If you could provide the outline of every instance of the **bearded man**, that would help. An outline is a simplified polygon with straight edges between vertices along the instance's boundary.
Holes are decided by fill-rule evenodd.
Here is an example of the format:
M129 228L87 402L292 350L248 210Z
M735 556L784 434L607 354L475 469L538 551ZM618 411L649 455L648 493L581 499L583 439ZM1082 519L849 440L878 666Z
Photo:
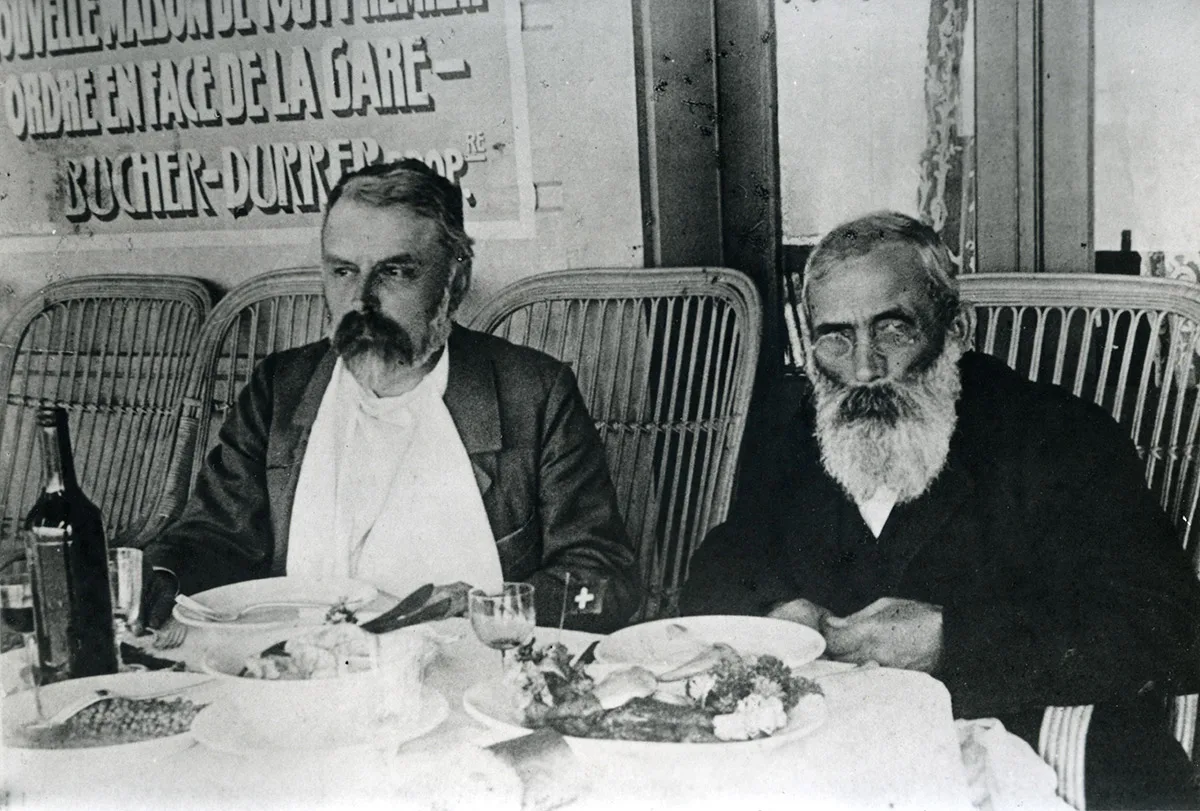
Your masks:
M883 212L840 225L820 241L807 262L802 298L810 391L792 402L769 401L760 409L758 436L746 444L736 502L726 523L712 532L694 557L682 599L683 612L767 615L807 624L824 634L830 658L926 671L946 683L957 717L995 716L1036 747L1044 707L1097 703L1087 738L1086 784L1088 807L1197 807L1192 765L1167 730L1166 709L1169 694L1194 692L1200 683L1200 589L1166 519L1145 488L1140 462L1127 435L1103 410L1056 387L1029 382L993 358L967 350L974 330L973 310L959 299L953 264L935 232L905 215Z
M176 592L193 593L245 579L284 575L321 579L352 576L398 596L431 581L461 609L469 586L495 591L505 579L533 582L538 616L555 622L580 586L589 588L584 610L568 611L568 625L601 632L621 626L637 608L640 597L632 548L620 517L602 446L569 367L541 353L454 325L451 319L470 286L472 243L463 228L462 192L419 161L407 160L348 173L331 191L322 230L322 279L332 333L323 341L268 356L257 368L219 434L182 516L147 547L147 558L155 568L147 617L152 627L166 619Z

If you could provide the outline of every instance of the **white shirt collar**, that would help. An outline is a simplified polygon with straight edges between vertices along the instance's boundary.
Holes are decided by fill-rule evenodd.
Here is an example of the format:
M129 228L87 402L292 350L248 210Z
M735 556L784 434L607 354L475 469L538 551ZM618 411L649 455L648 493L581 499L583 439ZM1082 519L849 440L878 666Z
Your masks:
M890 489L881 487L876 492L869 500L856 504L861 516L874 536L878 539L897 501L897 494Z

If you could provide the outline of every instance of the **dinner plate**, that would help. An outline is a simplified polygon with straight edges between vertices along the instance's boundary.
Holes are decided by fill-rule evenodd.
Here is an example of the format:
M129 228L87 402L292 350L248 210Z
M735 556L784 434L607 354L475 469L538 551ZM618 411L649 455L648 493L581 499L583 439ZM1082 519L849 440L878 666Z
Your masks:
M195 740L190 732L138 742L105 746L46 749L30 747L21 738L20 727L36 719L36 709L32 690L25 689L4 698L2 712L4 743L10 754L42 761L60 762L67 767L86 762L114 762L143 764L157 760L192 745ZM200 704L214 701L220 695L220 688L211 675L166 671L143 671L76 679L47 685L41 688L41 698L45 712L50 715L74 701L97 690L103 689L131 697L195 685L194 689L183 691L178 697ZM158 697L164 700L173 700L178 696L166 695Z
M763 617L711 615L663 619L627 627L602 639L595 650L596 661L611 663L637 664L658 673L677 667L717 643L727 643L743 655L773 655L792 668L799 667L819 657L825 648L825 640L817 631L798 623Z
M345 601L353 605L365 605L374 599L378 593L375 587L365 582L343 578L316 580L294 577L277 577L245 581L215 588L190 596L218 611L237 611L256 604L296 600L313 601L318 604L313 607L269 607L253 610L236 620L228 622L212 621L177 604L173 608L173 616L181 622L192 627L243 630L254 630L302 624L319 624L323 621L328 609L340 601Z
M826 716L826 702L821 694L803 696L789 714L789 723L771 736L747 741L703 742L661 742L600 739L563 736L568 743L579 756L601 756L614 755L690 757L702 754L727 755L737 752L767 751L804 737L822 725ZM464 694L463 706L468 715L490 728L517 736L530 733L533 729L526 726L512 701L512 686L494 678L473 684Z
M192 726L192 734L196 740L210 749L233 754L245 754L267 752L288 753L375 748L381 741L372 735L370 729L343 727L332 735L305 738L294 736L283 738L264 733L240 715L232 702L220 700L199 713ZM423 736L436 728L448 717L449 709L447 701L439 691L427 685L422 688L420 713L415 723L387 741L388 745L398 744Z

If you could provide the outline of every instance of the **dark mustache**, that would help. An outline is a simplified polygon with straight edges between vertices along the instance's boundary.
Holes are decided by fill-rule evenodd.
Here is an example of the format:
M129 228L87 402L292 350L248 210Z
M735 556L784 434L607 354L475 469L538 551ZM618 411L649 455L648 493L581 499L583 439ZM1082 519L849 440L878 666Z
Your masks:
M889 382L877 385L846 387L838 411L840 418L847 423L862 420L874 420L892 427L912 412L911 401L899 388Z
M353 310L345 314L336 328L332 340L335 351L344 358L352 357L367 351L381 352L386 360L401 364L411 364L415 353L411 334L401 325L372 307L361 311Z

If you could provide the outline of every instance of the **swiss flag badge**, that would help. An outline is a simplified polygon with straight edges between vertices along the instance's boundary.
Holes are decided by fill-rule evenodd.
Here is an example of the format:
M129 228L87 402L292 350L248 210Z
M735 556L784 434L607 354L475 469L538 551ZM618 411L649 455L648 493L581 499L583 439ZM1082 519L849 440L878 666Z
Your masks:
M582 615L597 615L603 613L605 598L609 583L609 578L588 573L578 573L566 572L562 576L564 590L563 601L563 617Z

